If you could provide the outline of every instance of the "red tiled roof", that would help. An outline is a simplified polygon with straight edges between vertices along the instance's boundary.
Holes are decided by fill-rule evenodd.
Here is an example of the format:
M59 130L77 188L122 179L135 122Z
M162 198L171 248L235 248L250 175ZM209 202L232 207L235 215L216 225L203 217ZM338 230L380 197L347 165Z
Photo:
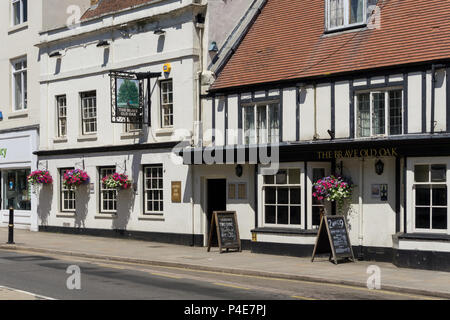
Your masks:
M239 86L257 84L346 72L450 58L450 0L389 0L379 1L378 5L381 10L381 29L363 29L324 35L324 0L269 0L234 54L219 75L212 87L213 90Z
M81 20L85 20L105 14L110 13L121 10L134 7L149 2L156 1L154 0L100 0L98 6L93 9L89 9L85 12L81 18Z

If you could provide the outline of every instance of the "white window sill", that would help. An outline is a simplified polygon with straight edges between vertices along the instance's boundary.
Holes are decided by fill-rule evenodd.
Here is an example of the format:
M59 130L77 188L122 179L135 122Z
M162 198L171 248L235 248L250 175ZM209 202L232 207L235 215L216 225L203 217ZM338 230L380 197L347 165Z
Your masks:
M10 34L18 31L23 30L28 28L28 21L17 25L16 25L9 27L7 32Z
M138 220L156 221L165 221L165 217L164 219L163 214L159 214L153 213L155 214L146 214L142 215L142 214L138 216Z
M158 129L155 131L155 135L158 136L165 136L172 135L174 131L175 130L171 127L172 128L164 128Z
M29 110L22 110L20 111L14 111L6 117L9 119L24 118L28 117Z
M54 143L64 143L68 142L68 141L67 137L55 137L53 140Z
M115 213L97 213L94 217L94 219L115 219L117 218L117 214Z
M66 212L62 213L60 213L56 214L56 217L59 218L75 218L76 215L74 211L73 213Z
M138 131L126 132L121 133L120 139L133 139L138 138L143 136L143 131L141 130Z
M99 138L98 137L96 133L92 134L87 134L82 136L78 136L77 139L78 142L89 141L95 141Z

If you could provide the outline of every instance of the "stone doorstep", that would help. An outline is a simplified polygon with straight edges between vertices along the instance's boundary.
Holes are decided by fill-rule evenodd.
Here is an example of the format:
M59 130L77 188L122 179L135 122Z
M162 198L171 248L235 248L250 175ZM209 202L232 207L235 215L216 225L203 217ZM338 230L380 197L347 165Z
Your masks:
M367 288L366 282L347 280L324 278L313 276L271 272L251 270L209 266L189 264L185 263L172 262L132 258L116 256L108 256L72 251L68 251L13 245L5 245L0 245L0 249L22 252L28 252L53 254L65 256L70 256L109 261L133 263L156 266L167 267L175 267L193 270L220 272L232 274L284 279L324 283L357 287ZM450 292L433 291L408 287L403 287L392 285L383 285L381 290L409 294L422 295L446 299L450 299Z

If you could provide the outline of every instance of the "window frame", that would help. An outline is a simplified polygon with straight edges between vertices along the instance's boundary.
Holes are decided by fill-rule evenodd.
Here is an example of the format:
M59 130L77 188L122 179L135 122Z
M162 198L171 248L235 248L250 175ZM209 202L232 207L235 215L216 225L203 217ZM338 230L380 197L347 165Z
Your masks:
M405 118L404 91L404 87L392 87L372 89L362 90L355 90L354 95L354 134L355 138L360 139L365 139L375 137L396 136L400 136L405 134L404 129ZM390 134L391 125L390 124L391 115L390 100L390 93L395 91L399 91L401 100L401 125L400 123L401 133L399 134ZM384 93L384 133L380 134L374 134L373 117L374 111L374 94L379 94ZM369 95L369 129L370 133L369 136L361 136L360 130L359 119L359 96L368 93Z
M261 102L247 103L242 104L241 107L242 115L241 113L242 121L242 136L244 145L260 144L266 144L277 143L281 142L281 121L282 117L281 112L281 105L280 100L276 99L277 100L269 100ZM246 123L246 110L252 108L253 108L253 126L255 143L247 143L247 131L245 127ZM277 105L277 110L278 120L277 118L278 128L276 129L279 135L272 136L274 137L278 137L276 141L268 141L273 139L270 134L271 129L270 126L271 123L270 110L269 106ZM265 107L266 111L265 113L266 115L266 127L265 142L260 142L260 129L258 126L258 109L261 107Z
M102 178L104 177L103 172L105 170L110 170L111 172L106 174L105 176L111 174L113 174L117 172L117 170L116 166L100 166L102 167L98 167L99 186L98 190L99 208L99 213L104 214L115 214L117 213L118 195L118 191L117 189L113 189L105 188L103 185ZM108 201L112 201L113 207L113 209L105 209L103 205L104 200L110 202ZM109 192L111 191L113 192L113 196L112 198L104 199L104 195L103 192ZM115 205L115 210L114 208Z
M166 80L161 80L159 81L160 105L160 127L163 128L173 128L174 124L174 88L173 79L164 79ZM168 113L169 117L169 120L171 116L171 122L168 126L164 123L164 119L166 115L165 111L165 106L171 106L171 113ZM172 101L167 103L163 103L163 94L166 94L170 97L170 92L172 95ZM172 89L171 91L167 91L166 93L163 92L163 85L167 83L171 83Z
M90 135L97 134L98 130L98 123L97 118L98 120L97 99L97 91L94 90L90 91L80 92L79 96L80 98L80 103L81 109L80 107L81 115L81 129L82 135ZM85 115L84 111L85 107L84 103L88 101L88 99L94 99L95 105L95 117L85 117ZM91 119L95 119L95 131L86 131L85 124L87 124L87 121L91 121L93 120ZM88 123L92 124L92 122ZM88 105L87 108L89 108Z
M11 12L11 17L10 26L13 27L21 25L27 22L28 20L28 0L11 0L10 4ZM18 23L15 23L15 4L18 3L19 5L19 11L20 15ZM26 10L24 10L25 8L26 6ZM25 1L25 6L24 4ZM26 16L25 14L26 11Z
M61 94L63 95L59 95L55 96L56 102L56 107L57 127L57 136L58 138L62 138L67 136L67 132L68 126L67 128L68 123L67 122L67 98L66 94ZM63 118L65 121L65 134L62 134L61 123L62 118L60 112L61 107L65 107L65 115ZM65 106L60 105L60 99L61 99L63 98L65 102Z
M260 208L261 216L260 214L261 222L262 227L282 228L299 229L306 229L305 223L306 211L305 204L306 206L305 197L305 166L303 161L298 163L283 163L279 165L279 170L285 170L294 169L299 170L300 178L299 184L276 184L276 179L274 184L266 184L264 181L264 172L262 172L263 168L261 167L259 168L258 177L259 175L258 182L259 180L258 187L261 201ZM300 204L291 204L289 199L288 202L288 204L280 204L288 206L288 224L270 223L266 223L266 213L265 208L266 204L265 193L265 189L268 187L284 187L289 189L292 188L300 188ZM289 209L291 205L300 207L300 224L290 224L290 214ZM279 206L279 204L275 202L274 206ZM290 192L288 191L289 198L290 198ZM287 175L289 178L289 173ZM277 220L277 213L276 218Z
M349 12L350 8L349 4L351 0L344 0L344 6L343 10L344 14L344 24L341 26L331 27L331 20L330 16L331 12L330 10L331 4L331 0L325 0L325 30L328 32L338 31L348 29L365 27L367 24L368 0L364 0L363 7L363 22L350 23L350 16Z
M450 205L450 184L449 177L450 171L449 160L445 161L441 161L441 159L430 159L425 161L421 160L417 161L413 161L410 167L411 169L411 188L408 189L412 190L411 195L411 201L410 205L411 211L410 219L412 224L412 231L415 233L447 234L450 234L450 211L449 213ZM423 185L432 187L436 185L442 185L446 186L447 196L447 206L433 206L432 201L432 195L430 195L430 205L428 206L423 205L422 207L429 207L431 211L431 209L435 207L442 208L447 208L447 229L433 229L432 222L432 210L430 213L430 228L416 228L416 187L419 185ZM446 182L431 182L431 165L446 165ZM415 182L415 166L419 165L425 165L429 166L429 182Z
M64 172L67 171L72 170L75 168L73 167L69 167L67 168L58 168L59 176L59 200L60 204L59 207L59 211L63 213L68 212L72 213L76 212L76 194L75 190L65 189L64 186L63 182ZM73 201L74 207L73 209L68 209L64 208L64 199L65 201L64 192L68 191L68 195L73 194L73 199L70 198L66 201Z
M11 60L12 72L11 70L12 93L12 111L15 112L25 111L28 110L28 84L27 86L28 77L27 73L28 67L27 57L26 56ZM16 82L15 79L16 75L20 75L21 80L21 98L20 96L21 104L21 109L17 108ZM16 70L16 64L21 63L21 68Z
M164 215L165 202L164 199L164 185L165 187L164 178L164 167L162 163L157 163L153 164L149 164L143 165L143 185L142 183L143 189L143 215L157 215L161 216ZM154 168L161 169L161 177L156 178L162 180L162 188L148 188L146 183L148 179L146 173L148 168ZM161 204L162 202L162 210L157 211L153 210L147 210L148 195L146 191L154 191L154 190L162 192L162 198L156 200ZM150 201L154 202L156 199L151 199ZM152 176L150 180L154 177ZM154 205L151 206L154 208Z

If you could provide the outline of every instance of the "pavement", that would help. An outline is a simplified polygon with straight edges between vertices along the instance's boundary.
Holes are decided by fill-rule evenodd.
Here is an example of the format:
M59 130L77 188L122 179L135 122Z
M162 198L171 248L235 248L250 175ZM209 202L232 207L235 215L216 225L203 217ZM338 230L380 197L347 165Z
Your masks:
M212 248L209 253L205 247L194 247L135 240L39 232L32 232L24 230L16 229L14 235L15 244L0 244L0 249L5 250L25 251L46 254L53 254L158 266L178 267L195 270L201 270L255 276L307 281L354 286L367 288L368 279L372 274L370 266L375 265L379 268L381 279L381 290L432 296L450 299L450 273L446 272L399 268L390 263L367 261L362 261L343 263L336 265L328 261L328 257L316 258L312 263L310 258L305 258L251 253L250 251L219 253L218 248ZM8 228L0 228L0 239L8 239Z

